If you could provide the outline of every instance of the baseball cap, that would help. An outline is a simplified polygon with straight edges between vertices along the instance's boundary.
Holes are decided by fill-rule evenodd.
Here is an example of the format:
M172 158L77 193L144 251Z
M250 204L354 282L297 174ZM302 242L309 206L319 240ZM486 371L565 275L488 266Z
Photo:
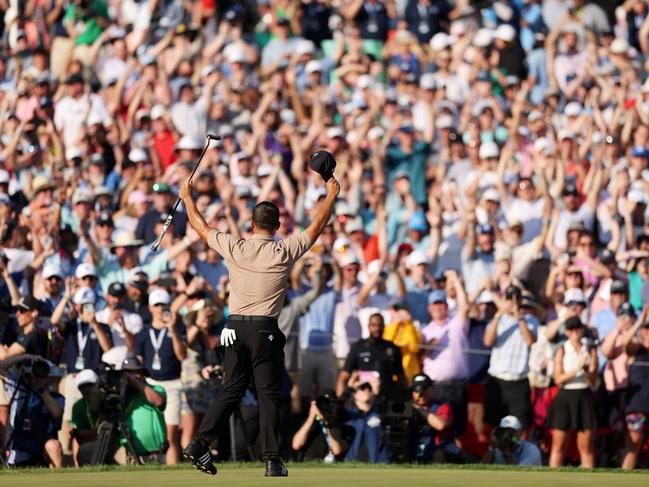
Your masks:
M435 290L431 291L428 297L428 304L442 303L446 303L447 302L446 298L446 294L445 291L437 289L438 290Z
M512 260L513 256L511 249L508 247L502 246L500 246L495 250L494 255L495 261Z
M432 386L432 381L427 375L423 373L418 373L413 379L412 383L412 387L413 391L420 392L429 387Z
M345 224L345 233L350 234L354 232L364 232L364 229L361 218L354 218L350 220Z
M134 163L145 162L148 160L148 156L145 150L141 148L134 148L129 151L128 158L130 161Z
M41 307L41 302L32 296L23 296L20 300L13 308L18 309L25 311L38 310L40 313Z
M562 194L563 196L574 195L576 196L579 195L579 192L576 186L576 185L569 183L571 184L566 184L563 189Z
M65 275L61 267L58 263L53 263L51 262L46 264L43 268L42 274L42 278L47 280L48 278L56 276L61 278Z
M320 61L316 60L312 60L305 64L305 70L306 74L310 74L316 72L321 72L322 70L322 66Z
M499 428L505 428L512 429L517 431L521 430L522 426L520 421L515 415L509 415L502 418L499 424Z
M635 317L636 315L635 311L631 304L627 302L625 303L624 303L619 307L617 312L617 316L624 316Z
M166 109L163 105L157 104L152 107L150 114L152 120L156 120L162 118L163 118L166 113Z
M114 297L120 297L126 295L126 288L123 283L119 282L114 282L109 285L108 290L108 294Z
M74 205L81 203L90 203L93 201L93 197L91 193L87 190L80 188L78 188L74 193L72 200Z
M571 102L566 105L564 109L564 113L566 116L573 117L579 116L582 112L582 105L578 102Z
M481 199L484 201L488 201L499 202L501 201L500 194L497 190L493 188L488 188L483 194Z
M75 381L77 388L87 384L94 384L98 382L98 377L96 373L91 369L85 369L81 371L76 375Z
M340 257L340 261L339 262L341 267L343 268L349 266L349 265L360 264L359 260L355 254L354 252L348 251L347 251Z
M416 267L418 265L428 265L429 262L427 257L422 251L414 250L408 255L407 260L407 267L412 268Z
M611 284L610 292L613 293L626 293L629 291L625 282L620 280L614 280Z
M87 287L80 287L74 294L72 300L73 304L90 304L88 303L94 304L96 300L96 297L94 292L91 288Z
M573 303L586 304L586 299L582 289L578 288L572 288L565 291L563 304L569 304Z
M415 211L410 217L408 221L408 228L412 230L423 232L427 232L427 223L425 215L422 211Z
M632 149L631 153L633 157L636 157L649 158L649 149L648 149L643 146L634 146Z
M484 290L483 290L478 297L476 301L477 306L478 305L483 304L494 303L495 302L493 296L493 295L490 291Z
M616 262L616 257L614 253L610 250L608 249L604 249L601 253L600 257L600 261L603 263L612 263Z
M480 235L485 234L493 234L496 232L495 231L494 227L490 224L478 224L476 228L476 233Z
M516 35L515 28L508 24L502 24L494 31L494 37L497 39L502 40L506 42L512 42Z
M171 189L168 183L164 182L159 182L161 183L155 183L152 188L154 193L170 193Z
M169 293L165 290L160 288L156 288L150 293L148 302L150 306L155 306L161 304L166 305L170 304L171 300Z
M107 225L114 226L111 214L107 212L101 212L95 221L96 226L97 225Z
M75 277L79 279L86 277L98 277L97 271L94 265L89 263L84 262L78 265L75 271Z
M499 154L499 150L497 144L493 142L488 141L481 144L479 150L479 159L497 158Z

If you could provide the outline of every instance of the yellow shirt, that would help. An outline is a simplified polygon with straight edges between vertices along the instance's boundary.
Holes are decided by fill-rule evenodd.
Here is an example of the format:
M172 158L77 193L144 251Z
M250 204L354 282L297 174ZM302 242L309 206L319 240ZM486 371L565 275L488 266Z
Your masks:
M386 325L383 334L383 339L391 342L400 348L402 355L402 361L405 377L410 385L414 376L421 371L420 346L422 339L420 332L414 325L412 321L407 322L396 322Z

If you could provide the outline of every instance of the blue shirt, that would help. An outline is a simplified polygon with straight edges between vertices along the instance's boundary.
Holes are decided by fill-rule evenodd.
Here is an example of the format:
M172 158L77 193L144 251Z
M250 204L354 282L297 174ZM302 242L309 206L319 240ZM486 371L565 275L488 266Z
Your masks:
M60 428L60 418L56 419L52 417L41 396L37 392L24 382L19 382L15 374L8 372L5 381L6 393L13 398L9 411L8 438L7 448L9 452L8 463L13 466L28 461L33 457L41 454L47 440L57 438L57 433ZM63 396L55 392L50 393L62 409L64 405L64 400Z
M549 86L549 78L547 72L547 56L544 47L531 51L527 57L528 71L530 76L535 77L535 83L530 92L530 98L533 104L538 104L543 102L545 92Z
M405 281L406 291L406 303L408 308L414 319L420 322L420 324L425 325L430 322L430 316L428 310L428 298L432 288L427 284L422 288L417 287L415 283L410 278L406 278Z
M348 415L347 419L344 424L354 429L354 438L345 456L345 461L350 461L359 460L359 454L364 444L368 459L360 458L360 460L366 460L370 463L387 463L388 457L388 452L387 445L384 440L382 422L378 414L373 410L366 414L360 411L357 408L353 407L347 411Z
M538 447L531 442L520 440L519 447L513 456L517 465L532 466L541 466L542 464L541 453ZM495 449L494 454L494 464L505 464L505 461L501 451L499 449Z
M158 330L147 324L136 336L136 355L142 357L144 366L147 371L150 378L159 381L172 380L180 378L181 368L181 363L176 356L173 347L173 343L171 335L168 330L164 332L164 337L158 353L160 361L160 370L153 370L153 363L155 355L155 350L149 330L153 330L154 335L157 339L162 333L163 329ZM176 326L179 337L184 341L186 340L186 331L184 325L178 321Z
M68 373L73 373L85 369L91 369L98 372L103 352L96 334L90 325L77 320L66 321L62 332L65 342L65 361ZM88 338L82 353L84 361L84 366L80 368L76 368L76 362L79 355L79 346L80 338L78 332L79 328L81 331L81 335ZM99 324L106 334L109 340L111 339L111 333L109 327L103 324ZM82 337L81 342L84 342Z
M492 349L489 371L490 375L508 380L519 380L525 378L529 370L528 362L529 360L529 348L525 342L518 323L518 320L507 314L501 316L497 326L496 339ZM536 317L530 314L527 314L523 317L526 322L529 329L535 336L538 326L538 321Z
M599 340L603 340L607 334L615 329L617 317L610 307L601 310L594 315L591 322L591 325L597 332ZM602 354L599 347L597 347L600 370L602 371L608 359Z
M308 310L300 318L300 347L303 349L318 350L323 351L332 349L333 340L333 327L337 293L331 288L326 288L310 306Z

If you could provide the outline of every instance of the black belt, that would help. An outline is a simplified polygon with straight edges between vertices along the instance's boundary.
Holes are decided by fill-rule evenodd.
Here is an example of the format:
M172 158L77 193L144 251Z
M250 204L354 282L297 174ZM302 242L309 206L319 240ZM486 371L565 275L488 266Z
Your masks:
M277 318L272 317L268 316L257 316L235 315L231 315L227 317L229 323L256 323L277 325Z

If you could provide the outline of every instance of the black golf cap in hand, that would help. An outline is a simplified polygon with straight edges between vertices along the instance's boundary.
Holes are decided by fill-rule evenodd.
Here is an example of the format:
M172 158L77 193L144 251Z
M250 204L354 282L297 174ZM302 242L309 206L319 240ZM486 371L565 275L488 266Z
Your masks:
M311 155L310 164L311 169L320 174L325 182L332 178L336 165L336 161L334 157L330 152L323 150L319 150Z

